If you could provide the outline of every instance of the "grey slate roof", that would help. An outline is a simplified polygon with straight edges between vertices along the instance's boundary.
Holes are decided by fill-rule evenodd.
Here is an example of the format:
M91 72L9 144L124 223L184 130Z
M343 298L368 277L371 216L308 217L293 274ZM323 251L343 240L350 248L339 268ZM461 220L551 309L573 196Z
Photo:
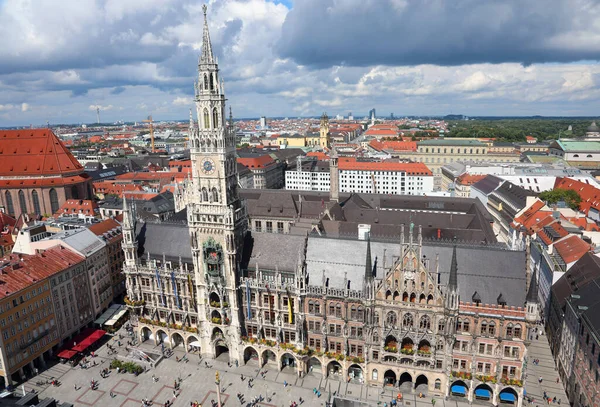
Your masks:
M480 191L486 195L488 195L498 187L504 180L493 175L489 175L474 184L473 184L471 188L474 188Z
M245 253L246 261L242 268L255 269L257 262L260 269L263 269L295 272L299 254L304 245L305 237L301 236L253 232L249 238L251 242L247 242L245 250L250 250L250 253Z
M495 304L501 293L509 305L523 306L525 299L526 274L525 252L503 250L484 246L464 246L459 245L457 249L458 283L459 293L462 301L470 301L476 290L483 304ZM306 260L311 285L321 285L323 270L332 288L342 288L345 274L351 282L351 289L361 289L365 270L367 241L319 238L311 236L308 241ZM439 267L442 285L448 284L452 255L452 245L423 245L423 253L430 261L430 267L433 272L436 254L439 254ZM373 262L377 261L377 278L381 280L384 276L383 264L385 251L385 262L388 268L393 262L393 256L398 256L400 249L399 243L377 242L371 240L371 249Z
M148 222L137 221L136 226L136 237L138 244L138 257L146 257L149 252L151 258L162 259L163 253L168 260L175 261L181 256L182 260L188 262L192 262L191 242L187 224Z

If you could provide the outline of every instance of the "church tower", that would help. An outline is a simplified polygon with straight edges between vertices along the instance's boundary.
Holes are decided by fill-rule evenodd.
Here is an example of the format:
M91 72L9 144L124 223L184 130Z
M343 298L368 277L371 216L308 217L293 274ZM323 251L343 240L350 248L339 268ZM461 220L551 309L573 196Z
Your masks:
M323 149L328 148L330 148L329 131L329 121L328 117L326 113L322 113L324 114L321 116L320 127L320 145Z
M241 351L239 347L241 332L237 291L241 250L247 227L247 218L245 206L238 196L237 183L237 168L235 154L235 134L232 124L227 124L225 118L225 98L223 81L219 77L218 62L212 51L207 19L207 6L203 5L204 23L202 50L198 65L198 78L195 84L196 123L190 116L190 139L192 170L192 182L188 185L190 198L187 207L188 224L190 231L197 292L198 316L201 327L199 331L203 354L214 358L228 351L231 360L237 360Z

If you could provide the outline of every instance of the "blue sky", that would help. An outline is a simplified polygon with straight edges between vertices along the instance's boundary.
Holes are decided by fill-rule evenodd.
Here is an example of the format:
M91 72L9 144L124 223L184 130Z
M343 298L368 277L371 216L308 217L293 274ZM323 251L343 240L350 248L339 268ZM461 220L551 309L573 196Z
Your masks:
M373 107L383 114L408 115L441 115L451 113L474 115L599 115L600 4L594 0L299 0L210 0L208 13L213 47L218 57L227 95L236 117L317 115L326 110L330 114L364 114ZM151 114L158 120L186 119L192 106L193 86L202 37L202 2L195 0L63 0L60 8L54 0L0 0L0 34L4 41L0 51L0 126L58 123L93 123L99 107L102 121L139 120Z

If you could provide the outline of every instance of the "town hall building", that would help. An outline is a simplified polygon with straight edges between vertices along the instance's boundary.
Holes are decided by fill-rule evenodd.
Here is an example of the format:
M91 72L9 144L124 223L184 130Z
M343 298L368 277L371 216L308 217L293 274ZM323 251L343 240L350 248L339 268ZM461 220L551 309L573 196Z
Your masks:
M315 375L374 386L389 386L404 392L454 396L522 406L527 338L538 314L535 275L528 290L524 252L511 251L497 245L479 241L423 238L423 228L436 226L410 223L401 226L400 239L372 238L366 224L358 238L334 237L308 230L304 235L267 233L250 231L246 204L238 192L234 124L225 120L225 94L210 40L205 8L203 43L195 89L197 121L190 118L192 177L184 185L186 208L168 220L145 221L136 217L134 206L125 201L123 211L123 244L128 304L135 312L139 339L200 352L202 356L296 372L298 376ZM338 192L331 190L332 200L322 205L337 204Z

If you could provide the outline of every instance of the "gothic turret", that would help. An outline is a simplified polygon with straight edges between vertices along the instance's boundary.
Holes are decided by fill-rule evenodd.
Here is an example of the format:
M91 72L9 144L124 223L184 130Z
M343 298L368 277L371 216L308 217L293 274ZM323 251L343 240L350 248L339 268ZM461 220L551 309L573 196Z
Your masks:
M125 266L135 266L137 261L137 243L135 235L135 216L132 209L129 205L125 197L123 200L123 220L122 224L123 238L122 246L125 253Z
M457 256L457 252L456 237L454 241L449 277L446 296L446 307L452 310L457 310L459 302L458 283L458 271Z

